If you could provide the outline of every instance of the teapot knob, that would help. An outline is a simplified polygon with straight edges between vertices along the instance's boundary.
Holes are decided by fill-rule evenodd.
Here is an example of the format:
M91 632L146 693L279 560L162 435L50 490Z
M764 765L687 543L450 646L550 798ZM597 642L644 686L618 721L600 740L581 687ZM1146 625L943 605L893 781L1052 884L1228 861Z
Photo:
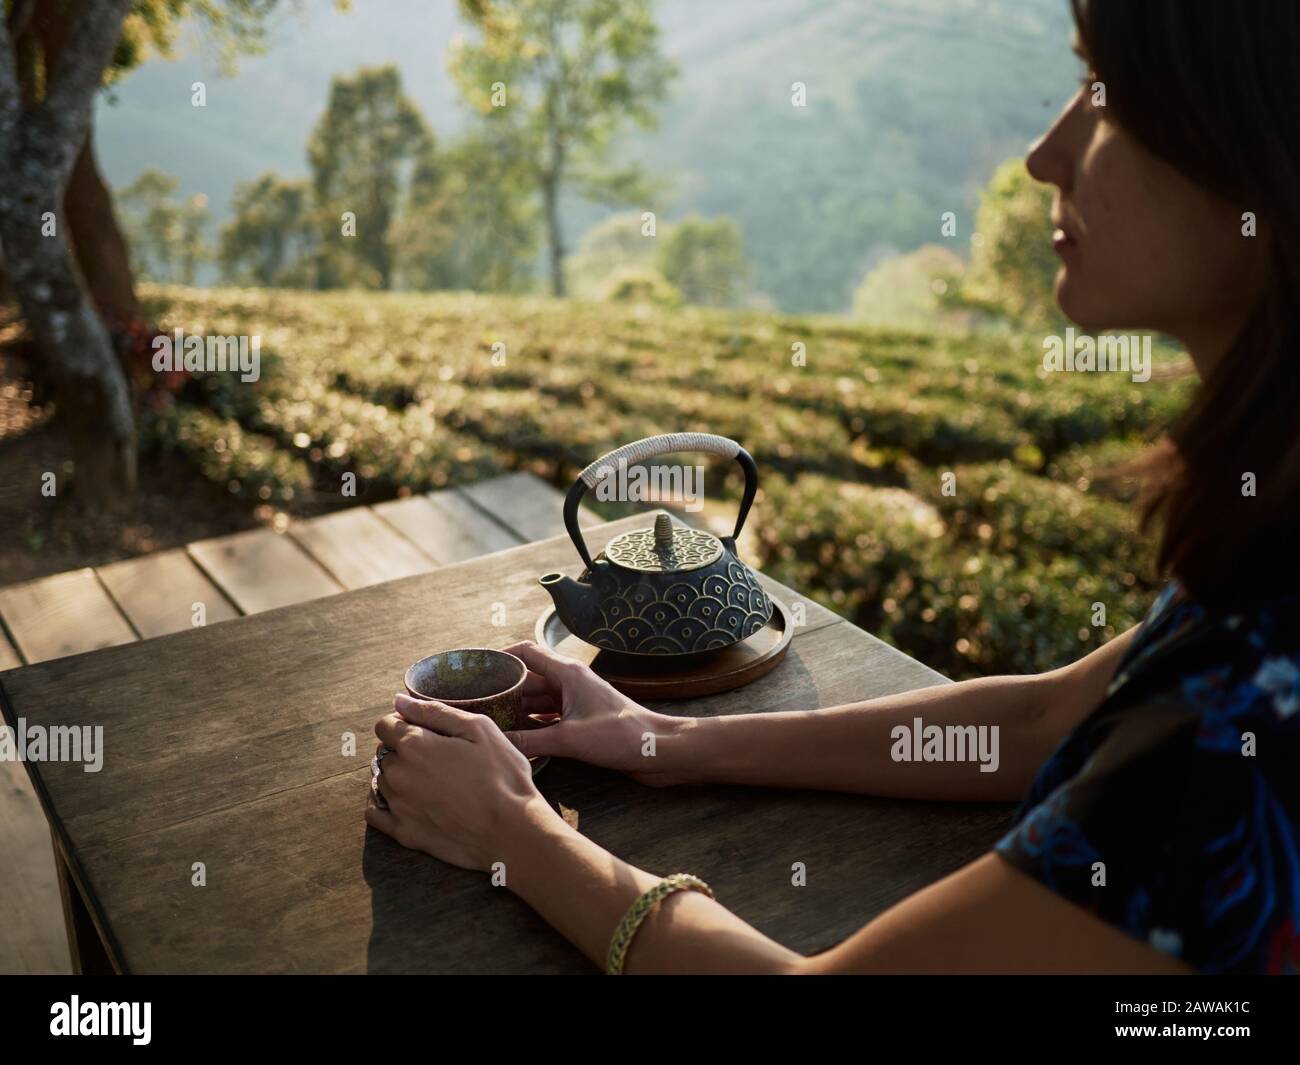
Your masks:
M662 512L656 516L654 527L654 536L656 544L661 545L671 544L673 537L672 520L668 514Z

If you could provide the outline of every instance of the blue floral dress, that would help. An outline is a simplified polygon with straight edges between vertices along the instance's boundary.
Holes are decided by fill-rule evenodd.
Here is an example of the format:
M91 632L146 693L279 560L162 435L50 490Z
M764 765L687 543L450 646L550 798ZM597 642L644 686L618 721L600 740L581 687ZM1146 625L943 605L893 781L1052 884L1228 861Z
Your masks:
M1123 658L1103 702L1067 737L1040 770L1010 832L995 845L998 854L1051 889L1127 933L1208 973L1297 973L1300 969L1300 629L1300 593L1289 593L1240 612L1213 611L1196 604L1176 581L1162 591Z

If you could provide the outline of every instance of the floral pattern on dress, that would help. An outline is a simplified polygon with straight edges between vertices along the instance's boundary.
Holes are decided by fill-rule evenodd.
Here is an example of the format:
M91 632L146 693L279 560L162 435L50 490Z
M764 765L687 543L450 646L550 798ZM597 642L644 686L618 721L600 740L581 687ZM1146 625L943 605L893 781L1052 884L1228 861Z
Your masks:
M1245 610L1215 611L1196 604L1176 581L1158 595L1100 704L1063 742L1040 769L1010 831L995 845L998 854L1051 889L1126 933L1207 973L1300 973L1300 653L1300 593L1287 593Z

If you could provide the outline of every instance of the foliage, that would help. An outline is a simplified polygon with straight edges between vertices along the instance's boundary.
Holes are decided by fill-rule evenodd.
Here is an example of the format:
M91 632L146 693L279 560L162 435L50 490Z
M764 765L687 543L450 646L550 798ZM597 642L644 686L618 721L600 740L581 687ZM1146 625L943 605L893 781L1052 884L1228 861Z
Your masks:
M315 279L314 263L319 237L312 214L311 191L307 182L286 180L268 171L256 179L237 186L233 202L234 218L221 231L218 257L224 276L237 283L273 287L309 287Z
M525 291L532 285L532 272L540 241L538 208L520 144L500 125L485 122L452 141L446 153L447 176L443 191L444 215L452 231L431 272L443 280L442 287L514 294Z
M995 172L981 198L975 227L980 239L973 245L970 265L958 296L961 303L1002 316L1025 329L1050 329L1062 321L1054 296L1054 283L1060 263L1051 246L1051 188L1037 182L1029 175L1021 158L1005 161Z
M614 270L606 279L596 294L599 299L623 302L645 302L667 307L677 306L681 301L681 294L660 272L650 267L640 266L625 266Z
M888 258L866 275L854 294L854 315L872 324L908 328L925 328L944 321L956 325L958 321L942 302L944 295L959 284L965 267L959 256L944 245L927 244L913 252Z
M310 471L301 459L278 448L274 440L246 430L234 419L223 418L209 410L180 404L148 412L143 422L141 436L143 446L155 445L165 453L178 453L194 462L203 476L241 498L257 501L287 501L310 490L312 482Z
M659 242L671 230L668 224L657 225L653 235L647 233L641 212L629 211L610 215L586 231L581 238L576 252L568 257L564 266L569 292L581 298L603 298L609 291L611 276L626 267L653 270Z
M183 201L177 201L178 179L160 170L151 168L144 171L118 194L123 226L130 249L133 271L143 279L191 285L195 283L198 265L212 259L212 252L206 238L210 217L206 197L200 194Z
M236 55L256 55L265 49L265 21L278 5L279 0L135 0L123 23L122 33L105 77L105 84L113 85L152 54L168 60L176 58L176 43L181 24L188 18L204 26L207 40L215 43L222 67L228 72L233 71Z
M461 13L476 33L476 39L458 38L453 42L450 69L463 97L500 142L505 142L545 206L555 291L564 292L557 200L565 190L606 204L644 200L650 189L644 172L636 165L616 166L611 158L615 135L628 124L651 130L655 124L655 105L663 100L676 67L658 51L659 33L647 0L461 0Z
M394 220L413 201L426 207L437 194L439 178L432 134L417 108L404 94L395 65L362 69L352 76L334 77L327 107L307 143L314 197L321 230L318 265L318 288L349 286L392 289L395 267ZM341 220L345 214L355 218L355 233L349 232Z
M693 215L676 224L662 240L658 261L660 272L682 295L687 302L705 306L729 307L737 305L743 297L748 273L743 250L743 238L737 224L729 218L705 219Z
M150 289L160 321L184 324L188 331L263 336L262 380L246 385L230 374L199 374L180 400L244 431L243 441L303 461L320 491L354 471L370 498L472 481L506 468L530 468L564 488L595 455L631 439L666 431L713 431L736 438L756 457L763 477L751 527L758 537L754 560L772 575L952 676L1060 666L1139 619L1156 587L1150 551L1129 508L1095 486L1095 469L1132 455L1169 423L1190 397L1191 381L1162 378L1138 385L1122 374L1045 374L1038 339L1014 334L908 332L870 328L851 321L634 303L584 303L452 293L430 295ZM710 465L705 487L715 500L738 500L741 479L728 466ZM218 468L204 471L220 483L250 477ZM1106 626L1091 625L1095 602L1106 605ZM201 439L191 427L191 456L202 462ZM1182 358L1156 347L1157 368ZM806 366L792 360L801 344Z

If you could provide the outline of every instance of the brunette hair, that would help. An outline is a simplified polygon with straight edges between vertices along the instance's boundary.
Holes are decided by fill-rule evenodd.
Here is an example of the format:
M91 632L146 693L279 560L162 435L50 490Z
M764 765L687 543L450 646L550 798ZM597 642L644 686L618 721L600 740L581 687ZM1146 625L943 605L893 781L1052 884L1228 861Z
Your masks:
M1268 280L1253 313L1228 352L1207 373L1189 407L1142 466L1146 485L1142 505L1144 528L1158 520L1163 527L1158 561L1201 601L1224 604L1247 601L1296 586L1300 545L1300 118L1296 114L1300 99L1300 4L1292 0L1071 0L1082 49L1107 94L1107 106L1117 122L1143 145L1207 191L1254 214L1270 250ZM1244 496L1245 474L1255 475L1256 496Z

